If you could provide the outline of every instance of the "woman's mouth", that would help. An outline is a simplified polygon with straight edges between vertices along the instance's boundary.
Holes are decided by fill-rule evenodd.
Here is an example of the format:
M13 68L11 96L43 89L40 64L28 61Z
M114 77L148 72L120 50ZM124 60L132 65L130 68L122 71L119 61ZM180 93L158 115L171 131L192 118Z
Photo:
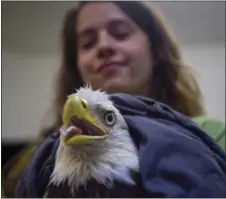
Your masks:
M97 71L97 72L107 74L111 74L115 72L119 69L126 66L127 65L123 62L106 62L102 64L101 64Z

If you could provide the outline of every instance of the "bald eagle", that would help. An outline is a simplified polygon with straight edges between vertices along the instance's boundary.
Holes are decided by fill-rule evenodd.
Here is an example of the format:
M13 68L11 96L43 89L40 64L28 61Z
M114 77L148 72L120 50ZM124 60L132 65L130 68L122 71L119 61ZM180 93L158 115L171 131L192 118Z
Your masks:
M82 87L75 93L69 96L64 106L62 119L63 125L60 130L60 142L56 154L54 168L44 195L44 197L133 197L140 197L144 196L144 190L140 184L139 171L138 151L133 142L130 136L128 127L123 117L111 101L106 93L99 90L93 90L89 87Z

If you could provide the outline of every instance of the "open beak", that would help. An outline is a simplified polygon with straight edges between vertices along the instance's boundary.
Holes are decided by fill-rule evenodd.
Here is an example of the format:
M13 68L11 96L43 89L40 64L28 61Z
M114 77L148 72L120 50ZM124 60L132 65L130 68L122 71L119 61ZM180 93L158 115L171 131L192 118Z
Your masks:
M74 145L77 144L87 144L93 141L94 140L104 139L107 135L107 134L106 130L101 127L101 126L97 124L97 122L95 118L90 111L88 102L86 100L78 98L77 96L73 95L69 96L64 106L62 120L63 120L63 124L66 130L70 125L73 125L72 121L75 119L82 122L82 126L85 127L80 129L82 133L78 134L70 134L70 136L65 135L64 139L64 143L69 145L70 144ZM80 128L79 126L76 127Z

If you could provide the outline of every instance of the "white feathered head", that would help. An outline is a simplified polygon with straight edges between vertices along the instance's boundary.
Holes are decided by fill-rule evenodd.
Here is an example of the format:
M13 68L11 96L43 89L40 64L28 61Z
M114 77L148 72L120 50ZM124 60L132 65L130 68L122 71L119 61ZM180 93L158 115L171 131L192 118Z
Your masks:
M113 181L114 178L123 178L124 181L129 179L127 173L130 169L134 170L138 170L138 163L137 152L129 133L128 127L123 117L114 105L107 94L98 90L94 91L89 87L79 88L76 93L69 96L65 104L63 114L63 126L61 129L61 133L60 144L56 156L56 161L54 170L52 176L52 181L59 185L63 181L68 180L68 183L78 186L85 183L90 177L105 185L107 181Z
M84 88L80 88L76 93L69 96L65 104L63 114L63 123L65 130L62 136L64 140L64 144L69 145L79 145L80 149L82 145L85 145L97 142L100 143L107 139L109 140L113 135L114 139L117 133L123 130L129 131L126 123L119 111L115 107L112 102L109 98L107 94L98 90L94 91L88 87Z

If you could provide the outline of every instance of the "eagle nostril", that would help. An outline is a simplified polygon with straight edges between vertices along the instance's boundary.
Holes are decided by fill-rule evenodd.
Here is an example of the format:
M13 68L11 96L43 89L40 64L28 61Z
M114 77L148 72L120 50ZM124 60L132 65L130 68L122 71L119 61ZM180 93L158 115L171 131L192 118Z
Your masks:
M82 99L80 101L83 108L86 109L87 109L88 106L86 101Z

